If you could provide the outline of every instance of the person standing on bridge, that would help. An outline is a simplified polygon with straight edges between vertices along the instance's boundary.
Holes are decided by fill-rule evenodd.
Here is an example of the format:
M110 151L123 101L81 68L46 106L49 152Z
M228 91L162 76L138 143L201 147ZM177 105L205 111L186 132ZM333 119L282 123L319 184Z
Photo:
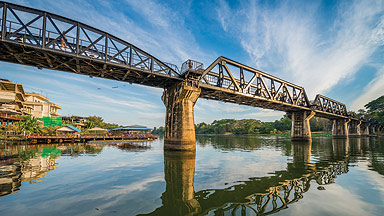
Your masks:
M65 52L67 48L67 45L65 41L67 40L66 35L65 37L65 33L64 30L62 34L61 43L60 49L61 51L64 45Z

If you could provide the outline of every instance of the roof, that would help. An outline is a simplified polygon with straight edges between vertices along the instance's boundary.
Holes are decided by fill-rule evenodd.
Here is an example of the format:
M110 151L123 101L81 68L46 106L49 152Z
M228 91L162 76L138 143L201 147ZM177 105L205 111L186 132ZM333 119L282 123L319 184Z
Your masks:
M88 129L88 131L108 131L106 129L100 128L98 127L94 127L96 128Z
M29 92L31 93L25 93L26 96L34 96L39 98L45 101L49 101L50 100L46 97L40 94L33 92Z
M55 107L59 109L62 109L62 107L54 103L49 102L50 106Z
M138 125L131 125L129 126L125 126L113 129L111 130L152 130L152 128L147 128L146 126Z
M73 126L70 125L64 126L56 130L61 131L76 132L80 132L80 130Z

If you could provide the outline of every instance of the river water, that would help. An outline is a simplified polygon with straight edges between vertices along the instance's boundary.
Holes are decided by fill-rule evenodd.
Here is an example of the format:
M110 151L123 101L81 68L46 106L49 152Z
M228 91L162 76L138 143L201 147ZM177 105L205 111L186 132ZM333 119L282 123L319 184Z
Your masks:
M42 145L0 144L0 215L255 215L259 214L292 215L381 215L384 211L384 138L370 137L342 139L333 139L329 137L314 137L311 143L292 142L286 137L260 136L197 136L197 153L163 152L163 139L151 142L140 148L127 145L75 144Z

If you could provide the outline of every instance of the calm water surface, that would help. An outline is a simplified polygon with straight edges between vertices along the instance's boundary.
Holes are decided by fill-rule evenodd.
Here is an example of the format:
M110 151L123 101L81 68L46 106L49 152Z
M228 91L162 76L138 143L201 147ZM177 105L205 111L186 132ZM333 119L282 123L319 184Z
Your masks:
M163 152L163 139L152 142L150 148L129 148L122 146L93 144L41 145L20 145L0 144L0 215L250 215L265 214L288 215L381 215L384 211L384 138L367 138L334 139L326 137L315 137L311 143L292 143L289 138L279 137L223 136L197 136L197 153Z

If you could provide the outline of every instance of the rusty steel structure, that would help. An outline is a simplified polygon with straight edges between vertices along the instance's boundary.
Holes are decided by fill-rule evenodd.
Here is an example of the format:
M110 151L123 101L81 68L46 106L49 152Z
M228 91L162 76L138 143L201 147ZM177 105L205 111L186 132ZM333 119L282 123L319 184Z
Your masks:
M304 88L288 82L258 70L229 59L224 57L219 57L208 67L203 71L199 77L200 82L199 87L203 90L200 97L210 99L264 108L285 111L310 110L310 104Z
M340 102L334 100L322 95L318 94L319 95L316 95L315 99L312 104L312 107L317 111L316 115L319 116L329 117L330 113L334 115L336 118L339 117L343 118L344 117L352 117L356 118L356 116L349 115L351 114L347 112L346 105Z
M158 87L167 87L182 80L179 74L177 66L163 62L132 44L110 34L87 25L64 17L47 12L13 4L4 2L0 2L0 9L1 15L0 19L1 27L0 33L1 37L0 52L0 60L8 62L50 69L86 75L93 77L98 77Z
M219 57L205 69L202 63L191 60L186 61L179 70L176 65L163 62L132 44L108 33L77 21L44 11L0 1L0 61L13 63L73 73L162 88L166 89L162 98L175 104L166 104L168 121L165 140L189 142L194 143L193 114L193 107L197 97L226 102L287 112L292 117L293 123L292 137L306 140L310 139L309 119L316 116L334 120L335 134L342 137L348 136L348 124L350 120L361 121L367 126L379 125L367 119L360 119L348 111L345 104L318 94L313 102L309 100L304 88L261 71L224 57ZM375 126L371 131L383 130L381 126ZM189 97L191 92L195 93L193 98ZM354 128L357 134L360 129ZM183 106L173 106L178 103Z

